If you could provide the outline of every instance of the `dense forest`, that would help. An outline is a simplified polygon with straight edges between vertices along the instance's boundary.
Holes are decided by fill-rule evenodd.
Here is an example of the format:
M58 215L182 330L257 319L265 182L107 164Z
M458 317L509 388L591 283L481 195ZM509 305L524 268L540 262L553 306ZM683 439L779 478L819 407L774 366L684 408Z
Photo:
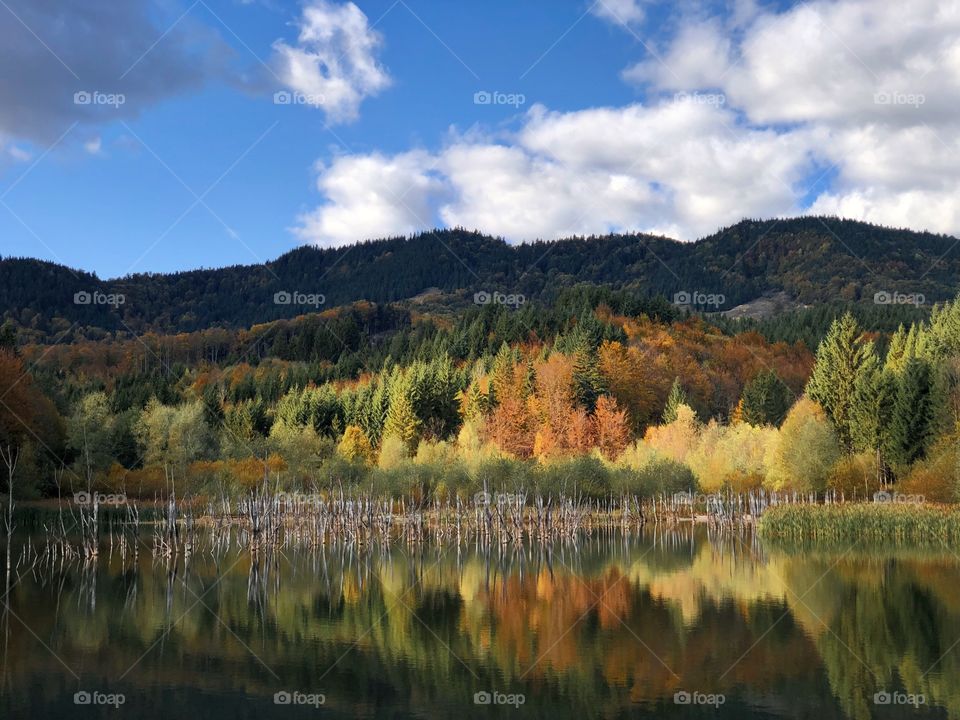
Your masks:
M633 291L649 299L660 296L672 299L678 292L723 298L721 303L696 310L722 311L774 292L784 292L799 305L844 302L872 302L876 293L922 295L928 303L952 298L960 263L949 251L957 240L947 236L885 228L828 216L742 222L690 244L648 235L616 235L514 245L499 239L458 229L429 232L413 237L372 241L338 249L298 248L266 264L164 274L139 274L106 281L83 271L32 259L0 258L0 310L26 337L35 342L69 342L78 338L98 339L108 334L176 333L221 328L236 330L317 310L366 301L382 305L419 298L456 313L472 303L474 292L499 292L552 303L564 289L585 283ZM314 305L275 301L277 294L313 296Z
M592 496L756 488L817 492L831 489L859 498L891 485L933 499L954 500L957 484L956 429L960 411L960 305L945 302L920 319L883 331L862 324L875 310L828 305L763 322L693 316L665 301L632 291L582 285L560 292L552 304L476 306L453 316L418 314L407 308L363 302L241 330L215 329L174 335L114 336L55 345L31 343L9 322L0 334L0 436L4 465L20 494L38 496L92 489L149 498L171 491L201 495L242 492L268 479L284 489L312 491L343 485L423 497L525 487ZM773 338L777 334L818 337L815 346ZM887 327L900 315L888 306Z

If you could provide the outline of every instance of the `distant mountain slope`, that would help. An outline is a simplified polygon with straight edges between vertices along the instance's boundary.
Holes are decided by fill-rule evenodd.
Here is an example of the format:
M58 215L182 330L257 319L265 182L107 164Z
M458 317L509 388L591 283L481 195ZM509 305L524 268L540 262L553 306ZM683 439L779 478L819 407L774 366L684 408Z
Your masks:
M453 302L469 302L477 291L521 294L529 298L550 298L563 287L579 283L608 284L672 298L676 292L723 296L724 305L705 309L726 309L781 291L798 303L871 300L876 292L921 293L929 303L955 296L960 275L960 250L954 237L887 228L834 218L806 217L782 220L744 221L691 244L648 235L613 235L511 246L499 239L457 229L424 233L414 237L371 241L340 249L298 248L266 264L166 274L142 274L109 280L44 261L12 258L0 260L0 306L4 317L37 336L59 333L77 323L89 337L98 331L181 332L216 326L237 328L311 311L310 305L274 303L275 293L323 294L327 308L359 300L386 302L413 298L429 288L434 296L448 294ZM98 304L120 299L123 304Z

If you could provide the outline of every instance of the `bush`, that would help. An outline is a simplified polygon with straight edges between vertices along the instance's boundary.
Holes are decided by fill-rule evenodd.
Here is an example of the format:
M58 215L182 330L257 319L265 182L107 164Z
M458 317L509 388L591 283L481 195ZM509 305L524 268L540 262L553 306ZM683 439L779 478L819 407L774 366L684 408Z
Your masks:
M828 487L842 494L845 499L871 499L874 493L880 489L880 483L875 453L868 452L843 456L832 468L828 481Z

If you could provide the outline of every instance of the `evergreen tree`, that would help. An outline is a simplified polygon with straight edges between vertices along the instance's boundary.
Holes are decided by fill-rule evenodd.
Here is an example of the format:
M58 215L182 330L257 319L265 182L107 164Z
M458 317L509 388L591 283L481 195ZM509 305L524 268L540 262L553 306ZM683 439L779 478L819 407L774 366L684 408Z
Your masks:
M597 351L584 342L577 349L574 356L573 381L574 396L577 403L589 412L593 412L596 406L597 399L606 391L605 381L599 367Z
M764 370L759 373L746 384L739 407L741 420L752 425L768 425L779 426L791 406L792 393L776 373L771 370Z
M679 376L675 379L667 398L662 416L662 424L666 425L674 422L677 418L677 410L680 405L690 406L685 392L680 383Z
M881 486L887 483L890 475L886 453L891 445L891 422L898 389L897 376L890 370L880 367L879 361L875 358L866 364L855 386L852 413L852 439L856 450L875 453L876 459L878 482Z
M902 468L924 457L934 434L938 412L938 395L932 370L927 362L914 358L908 362L904 370L895 399L890 426L889 455L892 461Z
M421 424L416 412L414 399L413 384L408 376L399 373L395 373L390 389L390 402L383 430L383 438L394 437L402 441L409 450L414 450Z
M848 312L832 324L825 339L821 343L817 350L814 368L806 389L808 395L821 406L834 425L842 447L848 451L852 449L852 421L856 383L874 357L873 343L861 339L861 330L853 315Z

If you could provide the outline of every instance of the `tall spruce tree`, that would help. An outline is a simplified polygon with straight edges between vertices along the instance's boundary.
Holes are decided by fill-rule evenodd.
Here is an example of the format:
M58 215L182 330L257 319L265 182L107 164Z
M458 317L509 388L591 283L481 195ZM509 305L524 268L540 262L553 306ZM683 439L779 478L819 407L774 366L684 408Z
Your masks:
M938 413L938 395L934 374L929 364L925 360L913 359L906 364L894 402L890 427L889 448L888 452L893 463L903 468L924 457L935 432Z
M866 364L855 385L852 413L852 437L855 450L875 453L878 482L881 486L890 480L890 474L887 453L891 445L891 426L898 389L897 375L881 365L875 357L871 362Z
M818 347L813 372L805 390L810 398L819 403L835 426L839 440L843 448L849 451L853 449L853 417L857 379L862 375L875 357L873 343L862 339L859 326L852 314L848 312L832 323L827 335Z

